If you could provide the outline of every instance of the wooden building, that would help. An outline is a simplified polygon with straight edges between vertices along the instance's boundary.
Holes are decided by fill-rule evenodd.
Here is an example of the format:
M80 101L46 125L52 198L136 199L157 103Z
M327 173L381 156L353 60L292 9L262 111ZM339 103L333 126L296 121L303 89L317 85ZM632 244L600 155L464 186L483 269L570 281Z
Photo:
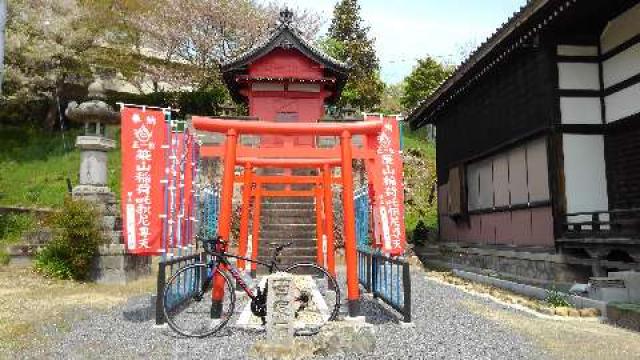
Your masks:
M531 0L478 48L436 92L417 107L407 118L414 129L433 123L437 130L437 160L440 240L451 247L462 265L477 268L490 268L513 277L531 281L568 283L616 269L640 269L640 0Z
M261 42L245 53L222 65L223 77L234 99L248 105L249 115L263 121L278 122L317 122L325 116L325 104L333 102L340 94L348 77L350 66L329 56L306 40L296 27L292 25L292 12L286 9L281 12L279 26ZM261 146L281 146L283 139L275 136L263 136ZM312 137L296 137L294 145L314 146Z

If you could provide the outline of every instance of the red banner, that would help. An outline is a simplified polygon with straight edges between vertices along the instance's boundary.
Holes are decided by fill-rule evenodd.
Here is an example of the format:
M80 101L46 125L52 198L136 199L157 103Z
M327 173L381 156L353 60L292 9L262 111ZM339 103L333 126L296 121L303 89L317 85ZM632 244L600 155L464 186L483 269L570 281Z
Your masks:
M372 163L368 164L369 179L373 179L373 216L375 225L374 230L375 243L382 247L383 251L393 256L403 255L406 243L405 238L404 210L403 161L400 146L400 131L397 117L373 115L367 115L367 119L372 120L380 117L384 124L380 134L372 141L368 141L369 146L374 148L377 155Z
M192 243L193 229L194 186L193 186L195 166L195 158L194 137L190 132L186 132L186 149L183 181L184 181L184 219L183 234L183 246Z
M134 254L150 255L162 252L162 222L160 216L163 212L163 188L161 181L164 175L165 161L162 147L165 143L165 117L163 111L143 111L142 109L125 107L121 112L121 137L122 161L121 199L124 237L127 251Z

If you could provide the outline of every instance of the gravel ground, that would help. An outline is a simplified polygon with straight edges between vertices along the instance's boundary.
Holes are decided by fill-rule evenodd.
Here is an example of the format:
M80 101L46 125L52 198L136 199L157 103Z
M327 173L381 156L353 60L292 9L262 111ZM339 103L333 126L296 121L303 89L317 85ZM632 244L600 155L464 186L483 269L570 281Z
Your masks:
M489 312L517 312L511 309L463 292L458 289L427 280L421 270L412 274L414 327L401 327L393 313L376 302L367 298L363 299L362 308L369 322L376 325L377 343L375 353L359 358L386 359L542 359L547 358L546 354L535 347L531 341L520 336L508 327L470 310L469 303ZM196 359L205 357L215 359L243 359L252 344L264 336L263 332L224 328L221 333L205 339L188 339L178 338L167 328L157 328L152 321L144 322L133 322L125 320L120 307L107 312L90 312L73 314L74 321L69 329L61 331L56 328L44 329L51 343L40 349L34 349L20 357L72 359L113 358L167 358ZM325 359L346 359L355 357L348 354L330 356ZM517 314L521 317L531 316L526 314Z

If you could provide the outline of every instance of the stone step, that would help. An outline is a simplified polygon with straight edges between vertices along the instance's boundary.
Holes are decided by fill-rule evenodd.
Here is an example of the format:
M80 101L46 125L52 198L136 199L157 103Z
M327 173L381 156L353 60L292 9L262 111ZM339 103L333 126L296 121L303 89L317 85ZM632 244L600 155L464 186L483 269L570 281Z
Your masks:
M315 221L316 221L315 217L295 216L263 216L261 220L263 226L268 225L314 225L315 227Z
M277 230L260 231L260 241L270 242L274 239L301 239L299 238L308 239L315 239L316 235L315 230L299 230L295 231L284 229L275 229Z
M292 232L299 231L315 231L316 227L314 222L314 224L262 224L261 231L280 230L287 230Z
M268 249L272 249L274 248L269 246L269 243L285 244L289 242L293 242L295 247L300 248L315 248L316 244L315 235L312 239L308 238L275 238L267 239L260 237L260 248Z
M22 235L22 242L26 244L37 245L43 245L47 243L53 239L53 233L51 229L44 227L36 229L27 231Z
M264 211L268 211L272 209L313 209L315 205L312 203L302 203L288 202L285 202L281 203L263 203L262 206L262 210Z
M280 254L282 258L287 258L291 256L316 256L316 247L289 247L285 249ZM275 251L275 249L268 247L260 247L258 256L265 256L269 257L273 255Z
M287 267L285 266L297 263L316 263L316 256L280 256L280 260L279 267ZM259 261L269 262L272 257L270 256L258 256Z
M262 217L268 216L272 217L276 216L287 217L311 217L315 218L315 204L314 207L310 207L309 209L298 209L294 208L290 209L286 208L277 208L265 209L260 212Z
M292 196L290 197L289 197L266 198L263 202L263 204L272 203L303 203L305 204L314 203L314 198L312 197L300 197Z

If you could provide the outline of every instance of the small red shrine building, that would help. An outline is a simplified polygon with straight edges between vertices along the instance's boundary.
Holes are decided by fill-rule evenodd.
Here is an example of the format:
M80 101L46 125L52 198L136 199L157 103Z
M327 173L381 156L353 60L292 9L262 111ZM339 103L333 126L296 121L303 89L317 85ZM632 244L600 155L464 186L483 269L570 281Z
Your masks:
M309 43L298 30L292 26L292 12L286 9L280 13L280 24L270 36L244 54L222 65L223 77L235 101L248 103L249 115L263 121L282 122L318 122L324 115L324 106L338 98L347 79L350 66L329 56ZM296 145L312 145L310 136L296 139ZM262 145L269 141L263 138Z

